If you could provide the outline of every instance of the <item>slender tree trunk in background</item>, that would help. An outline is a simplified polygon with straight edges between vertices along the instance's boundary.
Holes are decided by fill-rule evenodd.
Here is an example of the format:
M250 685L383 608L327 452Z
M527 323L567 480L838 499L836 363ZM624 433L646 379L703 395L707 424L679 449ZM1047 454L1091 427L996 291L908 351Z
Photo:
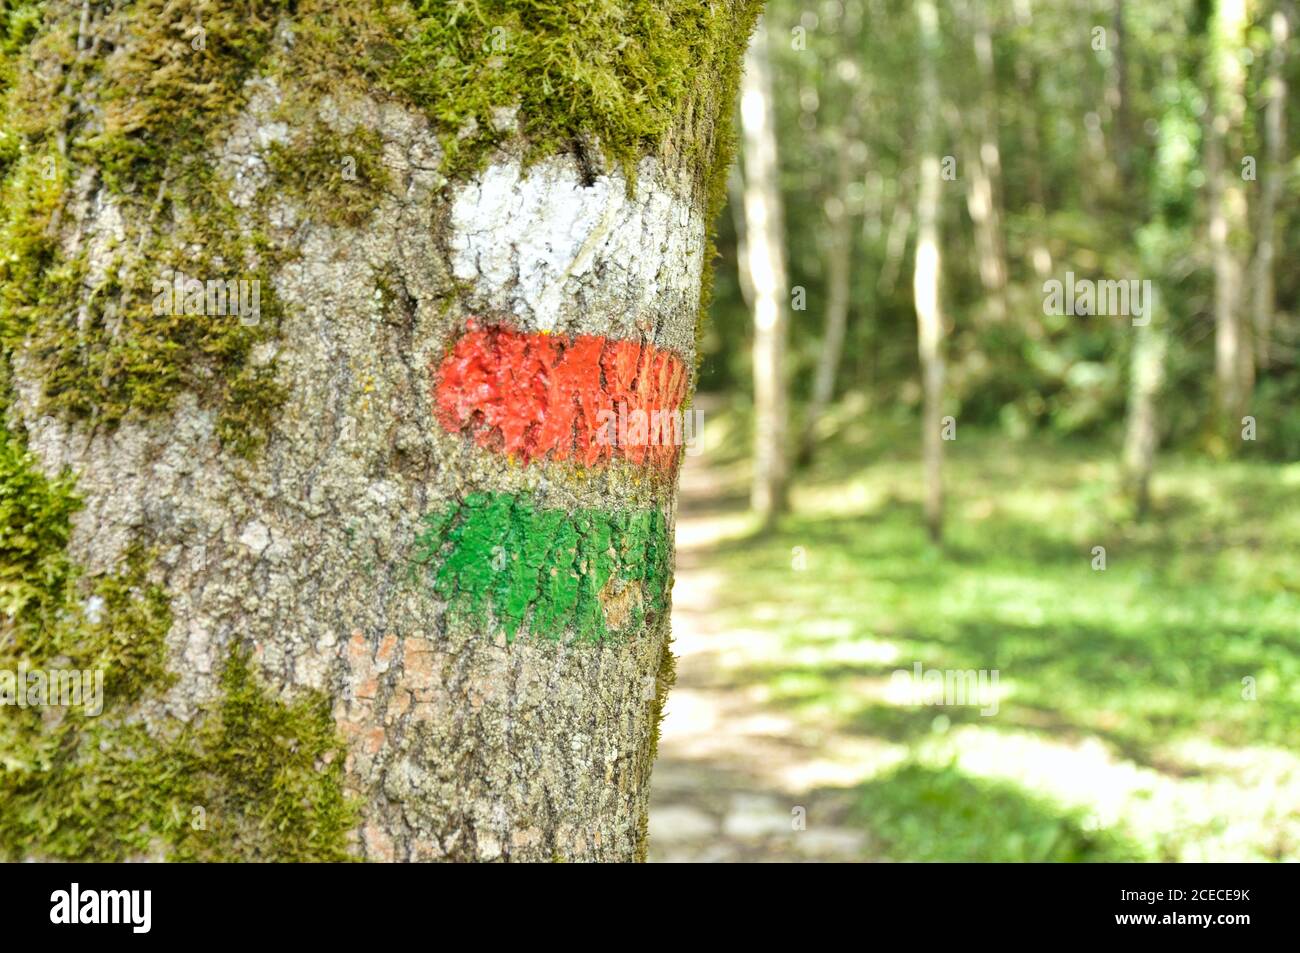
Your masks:
M944 498L942 475L943 445L941 423L945 369L942 351L943 321L940 306L941 261L939 223L941 180L936 112L939 107L939 90L935 71L939 45L937 13L932 0L917 0L921 45L919 56L921 106L918 119L921 160L916 214L918 229L913 281L913 292L918 324L918 345L923 387L922 433L925 485L925 519L930 537L937 542L942 538Z
M422 20L412 4L331 3L48 2L31 53L19 54L7 123L22 147L5 161L0 235L29 237L0 257L1 481L26 460L50 481L67 469L83 505L71 513L66 552L42 553L40 567L77 566L30 629L0 613L0 669L15 645L108 667L101 717L0 721L0 858L112 856L302 859L630 860L641 856L657 727L672 668L668 629L678 448L613 424L594 412L672 413L689 395L710 216L722 191L741 59L757 9L749 0L713 4L713 17L619 35L634 3L603 3L586 21L538 10L528 32L467 21L449 41L441 18ZM754 213L764 254L766 413L779 422L780 253L767 103L755 177L767 191ZM554 50L589 49L605 94L617 90L628 116L609 125ZM617 65L628 42L668 71L646 91L644 72ZM251 278L237 314L208 285ZM486 104L476 77L492 69L511 98ZM600 140L611 153L575 152L573 143ZM540 69L562 88L541 94Z
M998 141L998 122L995 74L991 36L984 4L977 0L966 8L975 54L979 84L971 111L970 133L975 140L967 145L967 207L975 228L979 275L985 292L987 312L996 322L1006 318L1006 262L1001 209L1001 159Z
M868 171L863 180L863 203L861 235L864 242L871 248L881 240L885 233L884 222L885 217L884 212L885 177L873 162L869 147L863 142L863 159Z
M1122 186L1126 191L1131 187L1133 170L1132 151L1134 137L1132 127L1132 111L1128 86L1128 59L1126 45L1126 33L1124 9L1124 0L1115 0L1113 11L1113 27L1116 39L1113 52L1114 62L1116 99L1115 110L1114 152Z
M966 198L967 206L974 228L977 268L984 291L984 312L994 321L1003 321L1006 315L1005 292L1005 265L1001 252L1001 236L997 212L994 206L994 190L989 168L981 159L982 148L977 141L967 141L963 149L966 159L965 168Z
M1129 368L1129 386L1126 413L1122 468L1125 490L1133 502L1136 519L1144 519L1150 507L1150 485L1159 443L1160 414L1158 401L1165 374L1167 339L1165 317L1158 311L1157 298L1148 301L1145 323L1136 327ZM1115 0L1113 21L1117 41L1113 52L1115 60L1115 98L1116 120L1113 140L1116 165L1120 174L1121 195L1127 207L1137 208L1131 153L1132 142L1130 96L1123 0ZM1154 262L1144 262L1144 273L1157 267Z
M753 364L755 415L754 454L751 506L767 527L786 509L788 469L787 453L788 403L785 357L788 329L788 289L784 243L784 220L779 182L774 108L767 31L760 20L746 59L741 95L747 258L754 296L754 327Z
M1266 154L1261 169L1262 179L1257 228L1257 247L1253 265L1251 296L1256 357L1259 367L1267 369L1271 363L1271 343L1275 302L1274 270L1276 226L1275 212L1284 172L1282 163L1285 109L1287 89L1284 69L1289 31L1287 16L1283 9L1275 9L1270 18L1271 46L1265 92L1267 103L1265 111L1264 133Z
M752 311L754 307L754 293L753 282L749 267L747 232L744 209L744 187L739 165L734 163L728 174L727 186L728 194L728 207L731 213L736 239L738 283L743 303Z
M815 372L811 396L800 442L799 461L805 464L812 460L815 447L816 428L833 397L836 374L840 363L846 333L851 289L851 265L853 249L853 223L845 199L853 174L849 142L840 142L837 151L834 193L825 202L828 222L826 257L827 265L827 292L824 333Z
M897 185L897 191L892 208L885 246L885 259L877 284L879 294L885 298L892 294L900 273L912 224L914 196L910 194L908 176L900 173Z
M1027 183L1033 216L1037 224L1030 239L1030 260L1038 279L1046 279L1052 272L1052 255L1043 237L1046 232L1046 191L1042 171L1042 139L1039 129L1042 110L1029 110L1029 117L1022 117L1020 124L1020 142L1024 165L1028 168ZM1021 96L1030 102L1037 93L1037 79L1031 63L1024 56L1016 60L1017 87ZM1040 326L1036 319L1030 329Z
M1126 487L1133 501L1138 519L1142 519L1148 511L1150 502L1150 482L1159 441L1158 396L1163 385L1167 338L1163 319L1149 313L1147 323L1137 327L1130 369L1130 381L1123 458L1123 468ZM1148 310L1152 309L1154 302L1148 302Z
M1253 384L1253 355L1247 339L1243 289L1245 249L1248 239L1246 194L1241 172L1241 134L1245 111L1245 70L1240 58L1246 24L1245 0L1218 0L1211 28L1210 65L1213 91L1206 160L1209 189L1209 237L1214 266L1215 364L1219 420L1216 430L1229 438L1229 446L1245 411Z

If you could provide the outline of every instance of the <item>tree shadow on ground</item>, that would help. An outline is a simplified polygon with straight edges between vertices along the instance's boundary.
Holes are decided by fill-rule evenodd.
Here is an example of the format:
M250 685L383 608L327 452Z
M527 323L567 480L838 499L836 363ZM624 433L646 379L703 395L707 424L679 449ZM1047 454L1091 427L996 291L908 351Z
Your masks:
M854 789L854 816L867 827L880 852L891 859L917 861L978 862L1118 862L1150 859L1123 831L1090 829L1084 812L1064 809L1011 783L967 776L951 765L938 767L909 762Z
M880 458L856 450L826 457L804 480L800 508L769 533L693 546L692 561L708 566L720 584L710 593L709 629L729 636L709 658L708 690L741 694L795 724L810 746L821 746L865 759L860 776L874 777L857 789L825 789L857 803L857 821L879 842L869 853L894 859L1025 860L1168 859L1221 836L1218 827L1250 822L1252 808L1227 806L1259 776L1276 779L1277 753L1262 748L1292 749L1300 728L1300 584L1300 525L1294 516L1294 484L1252 464L1212 470L1170 463L1160 476L1153 518L1135 525L1114 502L1113 467L1096 462L1097 447L1012 447L974 435L952 454L949 536L939 547L925 539L915 462L882 446ZM1147 828L1102 832L1086 817L1005 780L993 781L933 765L950 754L948 732L976 741L1016 776L1041 751L1085 772L1101 756L1127 777L1134 768L1155 772L1162 798L1203 797L1203 788L1179 788L1183 780L1219 791L1207 829L1147 836ZM999 671L1002 691L995 716L982 716L979 705L904 705L884 694L895 671ZM883 777L871 774L901 755L905 765ZM1108 549L1105 569L1094 564L1093 545ZM1145 799L1145 782L1123 788ZM733 485L729 507L744 501ZM1135 803L1122 816L1141 817Z
M799 709L833 704L843 729L903 741L922 735L938 711L883 704L878 698L858 698L856 681L888 678L899 669L997 671L1009 694L995 719L998 725L1073 738L1098 736L1128 760L1161 770L1173 765L1159 749L1175 738L1199 735L1230 745L1257 743L1289 745L1300 730L1300 697L1278 691L1264 707L1243 699L1242 677L1285 685L1300 666L1300 627L1285 624L1289 614L1269 590L1228 593L1159 573L1147 553L1102 573L1091 570L1086 549L1028 521L1006 519L976 542L969 536L941 554L916 537L913 510L882 507L832 518L794 518L774 536L723 542L697 554L704 563L743 568L742 582L717 593L717 609L740 625L778 630L786 652L741 666L736 676L748 683L770 685L772 701ZM836 643L886 639L894 657L885 662L844 662L836 657ZM825 652L825 662L790 664L786 659L798 651ZM944 711L953 724L978 717L978 708ZM804 553L811 565L805 572L792 569L791 551Z

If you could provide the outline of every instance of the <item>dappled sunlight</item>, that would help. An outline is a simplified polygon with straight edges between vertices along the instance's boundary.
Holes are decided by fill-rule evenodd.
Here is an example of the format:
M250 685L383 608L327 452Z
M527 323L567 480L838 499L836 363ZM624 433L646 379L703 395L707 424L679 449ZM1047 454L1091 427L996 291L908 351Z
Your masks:
M1300 861L1300 485L1297 350L1296 204L1294 19L1275 3L1117 4L1099 19L1067 3L768 5L769 31L754 46L772 85L741 112L777 136L760 150L781 174L754 176L755 143L749 140L728 181L729 208L719 221L717 282L698 349L701 398L711 409L704 452L683 468L679 514L679 684L691 701L667 716L665 758L730 792L709 802L711 840L684 851L696 857L800 859L813 841L783 828L780 804L807 808L808 829L858 830L865 860L1098 862L1227 859ZM786 274L778 294L760 249L776 245ZM691 795L680 786L663 796L678 813Z
M1094 568L1086 527L1109 527L1106 467L1081 466L1078 450L1018 447L1014 466L1000 443L970 437L952 464L956 499L980 517L973 526L956 525L943 550L928 544L919 530L919 498L907 485L916 463L882 459L853 471L839 455L820 463L796 497L798 508L772 535L728 533L701 503L688 508L679 527L692 541L674 617L681 683L669 701L661 756L676 762L722 768L779 798L825 800L836 823L865 830L868 855L901 859L1300 859L1300 758L1290 750L1300 719L1300 612L1293 555L1279 549L1297 530L1298 516L1251 500L1258 471L1245 464L1220 473L1170 467L1166 484L1183 502L1159 529L1106 529L1107 568ZM1215 543L1227 513L1233 534L1254 536L1278 557L1262 575L1257 553L1241 556ZM927 672L970 677L968 698L926 693ZM1000 808L970 808L970 797L985 797ZM914 801L910 812L896 795L899 786ZM726 477L710 489L727 493Z
M953 762L968 775L1012 781L1072 808L1086 809L1090 823L1099 828L1122 827L1130 839L1144 846L1155 860L1212 861L1281 859L1300 849L1300 759L1291 753L1262 749L1231 750L1203 743L1176 762L1183 771L1204 771L1232 763L1236 770L1179 776L1121 759L1097 736L1066 742L1025 733L967 725L932 746L931 759Z

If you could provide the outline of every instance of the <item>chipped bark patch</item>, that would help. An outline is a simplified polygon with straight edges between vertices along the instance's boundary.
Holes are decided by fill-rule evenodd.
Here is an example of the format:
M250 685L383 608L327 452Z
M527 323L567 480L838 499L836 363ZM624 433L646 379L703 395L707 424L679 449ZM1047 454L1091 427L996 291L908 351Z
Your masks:
M625 628L634 618L642 603L641 584L634 582L620 584L620 580L610 579L600 591L599 595L607 625L616 630Z

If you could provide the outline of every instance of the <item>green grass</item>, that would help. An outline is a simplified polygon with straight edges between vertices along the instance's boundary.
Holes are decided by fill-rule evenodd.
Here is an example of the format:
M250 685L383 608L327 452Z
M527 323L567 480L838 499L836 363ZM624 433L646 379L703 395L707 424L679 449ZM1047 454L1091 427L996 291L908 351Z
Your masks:
M1087 829L1087 819L1080 810L1064 811L1049 801L1029 796L1015 784L967 777L952 765L933 767L911 763L863 785L858 815L869 828L886 835L888 849L900 860L967 862L1075 862L1130 861L1143 859L1139 848L1111 831Z
M768 648L730 662L735 679L761 685L767 700L821 730L877 739L893 754L893 762L864 766L874 775L859 792L860 817L886 855L898 859L1300 859L1300 756L1300 465L1165 459L1157 475L1155 513L1136 525L1118 492L1117 452L1105 445L1010 440L967 430L947 446L948 523L944 546L930 545L922 531L920 470L913 425L861 413L825 447L816 467L798 481L794 513L770 536L720 541L700 557L726 574L717 596L727 626L757 633ZM991 717L975 706L910 706L889 693L894 671L924 669L998 671L1003 696ZM1106 570L1093 569L1094 546L1106 547Z

